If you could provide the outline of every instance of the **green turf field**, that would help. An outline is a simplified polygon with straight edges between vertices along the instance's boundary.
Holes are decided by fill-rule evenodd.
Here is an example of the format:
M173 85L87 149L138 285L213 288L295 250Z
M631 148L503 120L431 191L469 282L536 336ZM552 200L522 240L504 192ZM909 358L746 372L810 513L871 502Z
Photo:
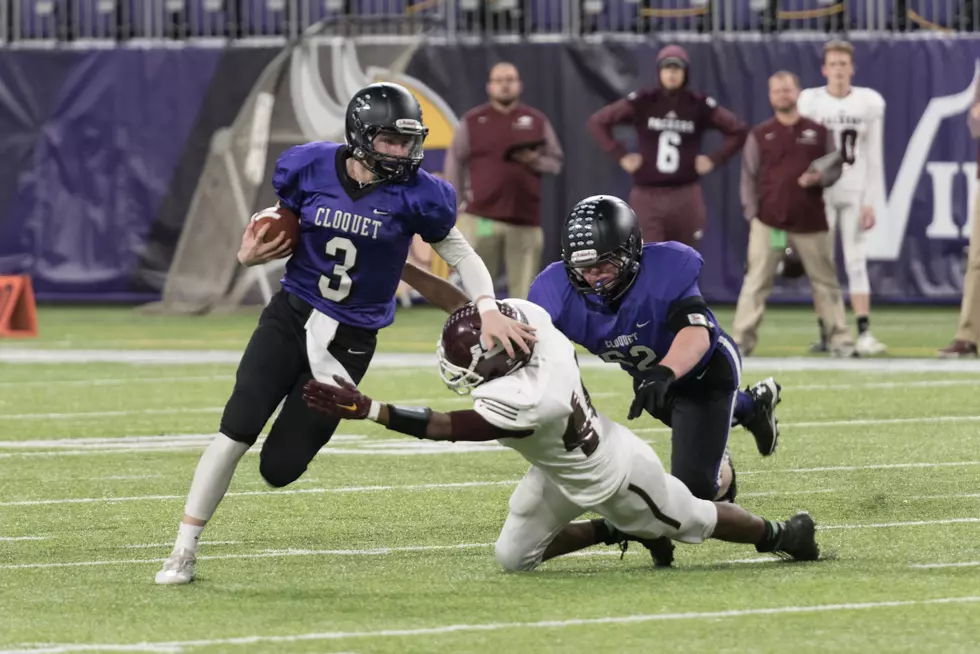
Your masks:
M747 362L746 382L774 372L784 388L781 449L763 460L748 433L736 428L731 441L743 506L778 519L805 508L814 516L826 560L812 564L784 563L726 543L678 547L676 569L654 571L643 548L632 547L621 561L616 547L548 563L532 574L501 573L491 548L507 512L508 496L528 465L516 454L493 444L477 446L425 443L364 423L346 423L300 481L283 491L268 488L257 473L259 445L244 458L230 492L202 537L197 582L185 587L155 587L152 577L171 548L196 460L213 433L233 381L234 365L0 363L0 654L15 652L504 652L515 654L545 652L977 652L980 641L980 367L924 373L857 369L786 371L782 360L756 357ZM0 352L26 348L131 350L152 349L241 350L256 317L149 318L124 309L41 309L41 338L0 342ZM955 311L877 310L874 329L898 356L929 356L952 337ZM468 405L441 385L435 368L372 368L362 388L379 399L424 403L446 410ZM802 356L815 331L811 311L779 310L769 315L758 352L763 355ZM380 352L432 353L441 320L438 312L412 309L383 334ZM588 367L582 373L599 410L623 420L630 400L630 381L615 369ZM669 434L646 416L630 425L669 461Z

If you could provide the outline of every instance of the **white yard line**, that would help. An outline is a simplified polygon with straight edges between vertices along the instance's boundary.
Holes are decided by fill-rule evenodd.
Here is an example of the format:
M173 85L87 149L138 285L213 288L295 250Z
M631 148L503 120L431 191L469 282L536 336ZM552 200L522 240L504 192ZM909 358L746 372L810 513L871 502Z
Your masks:
M796 428L813 428L884 425L899 424L945 423L972 422L980 421L980 415L967 415L965 416L945 416L867 419L828 420L824 421L780 422L781 429ZM667 432L671 430L666 427L649 427L647 428L635 428L630 430L638 434Z
M126 378L95 378L79 380L40 380L8 381L0 382L0 388L44 387L83 386L108 386L138 384L157 384L188 383L226 381L234 381L234 375L230 374L223 375L189 376L130 377Z
M808 605L797 605L696 612L640 614L594 618L578 618L555 620L466 624L454 624L414 628L306 633L290 635L267 636L257 635L211 639L137 643L130 645L62 644L40 644L26 648L0 650L0 654L63 654L97 650L181 653L188 649L220 646L253 645L264 643L286 643L374 638L400 638L420 636L435 636L474 632L506 631L520 629L558 629L604 625L621 625L679 621L705 621L752 616L864 611L880 609L980 603L980 595L926 599Z
M0 450L72 448L130 452L141 449L186 451L189 445L200 447L206 446L214 436L214 432L195 434L182 434L88 438L61 438L22 440L0 440ZM331 443L350 442L357 438L361 447L380 450L391 449L397 454L410 453L458 453L467 451L506 450L495 442L485 443L440 443L429 441L416 441L406 438L369 438L363 434L335 435ZM832 420L782 423L782 428L816 428L904 424L980 422L980 415L962 416L922 416L903 418ZM23 414L7 417L42 416L74 416L120 414L129 412L99 412L94 414ZM220 412L218 408L208 409L182 409L152 410L158 413L166 412L183 413L204 412ZM636 434L667 433L671 430L665 427L632 428ZM350 452L329 446L321 450L321 454ZM39 452L18 454L29 455L73 454L73 452ZM134 410L133 414L148 413ZM0 454L0 458L12 456Z
M390 491L413 491L472 488L492 486L514 486L521 480L502 480L498 481L471 481L467 482L402 485L357 486L326 488L281 489L277 490L245 491L234 491L227 493L227 497L286 495L364 493ZM87 498L69 498L42 500L0 501L0 507L25 506L38 506L68 504L111 503L186 499L186 494L179 495L146 495L142 496Z
M119 417L147 415L171 415L205 413L217 414L223 412L224 407L208 407L182 408L117 410L107 411L72 412L23 413L19 414L0 414L0 420L38 420ZM453 404L471 403L473 399L449 395L439 397L392 399L386 401L402 404L416 405ZM616 392L599 392L590 395L599 398L617 396Z
M980 566L980 561L970 561L968 562L933 563L927 564L912 564L908 567L915 569L939 569L950 568L973 567Z
M470 549L493 548L493 543L466 543L464 544L407 546L360 549L324 549L320 550L300 549L263 550L258 552L236 553L197 556L198 560L254 559L304 556L373 556L412 552L425 552ZM0 570L62 568L116 565L141 565L163 562L163 558L134 559L36 563L6 564L0 565ZM980 518L955 518L951 519L870 524L817 525L817 532L831 530L872 529L959 524L968 523L980 523Z
M238 350L184 350L66 349L52 350L25 348L0 348L0 362L33 364L40 363L66 364L71 363L183 364L238 364L242 353ZM811 357L750 357L743 361L743 371L811 371L896 372L980 372L980 360L900 359L838 359ZM371 362L372 369L397 368L436 370L437 361L434 353L377 353ZM619 369L592 355L583 353L579 357L581 368Z
M817 526L818 531L823 530L875 529L901 527L928 526L973 523L980 523L980 518L969 517L967 518L956 518L936 520L911 521L867 524L854 524Z
M50 536L31 536L9 537L4 537L0 536L0 542L8 542L31 541L36 541L47 540L51 538Z
M470 543L465 544L371 548L367 549L325 549L321 550L299 549L266 550L258 552L198 556L197 560L250 559L277 558L304 556L374 556L403 553L490 548L492 544L483 543L479 544ZM19 564L0 564L0 570L9 569L34 569L82 567L113 565L150 564L163 562L163 557L154 559L124 560L107 560L76 562L39 563ZM172 547L172 543L166 547Z
M120 546L120 549L143 549L166 548L173 548L173 541L166 543L142 544L133 544ZM242 541L200 541L199 545L206 546L214 546L237 545L243 544Z
M949 494L927 495L918 495L908 496L903 499L909 500L933 500L956 499L980 499L980 493L965 493L963 494Z

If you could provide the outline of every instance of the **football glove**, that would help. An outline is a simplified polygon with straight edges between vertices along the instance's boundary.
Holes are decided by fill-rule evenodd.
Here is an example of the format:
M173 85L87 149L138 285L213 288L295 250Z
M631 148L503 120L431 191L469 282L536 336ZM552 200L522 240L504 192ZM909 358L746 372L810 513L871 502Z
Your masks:
M628 419L632 420L640 416L644 409L654 417L662 415L667 403L667 394L671 383L675 378L674 372L668 367L661 365L657 365L648 371L647 376L640 382L635 391L635 395L628 414Z
M358 390L356 386L349 381L338 375L333 376L336 386L311 379L304 385L303 398L308 407L332 418L359 420L367 418L373 401Z

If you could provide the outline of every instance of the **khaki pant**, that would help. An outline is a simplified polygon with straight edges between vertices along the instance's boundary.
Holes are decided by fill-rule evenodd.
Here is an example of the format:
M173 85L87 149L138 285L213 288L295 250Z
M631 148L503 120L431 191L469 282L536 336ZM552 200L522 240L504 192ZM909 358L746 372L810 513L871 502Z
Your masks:
M975 202L969 248L967 268L964 279L962 304L957 332L954 338L976 344L980 341L980 198Z
M464 213L459 215L457 225L461 232L484 262L495 282L501 274L501 261L504 265L507 275L508 297L522 299L526 299L532 282L540 269L540 262L543 245L543 230L538 226L521 226L488 219L481 229L481 218L472 214Z
M757 220L752 220L750 227L748 254L748 268L743 281L736 309L732 335L743 354L750 352L755 348L758 328L762 321L766 302L774 284L774 276L783 251L771 247L771 228ZM808 234L787 234L788 243L795 249L799 256L809 279L814 296L814 303L820 313L832 348L852 345L853 341L845 319L845 313L841 289L837 276L832 239L828 231Z

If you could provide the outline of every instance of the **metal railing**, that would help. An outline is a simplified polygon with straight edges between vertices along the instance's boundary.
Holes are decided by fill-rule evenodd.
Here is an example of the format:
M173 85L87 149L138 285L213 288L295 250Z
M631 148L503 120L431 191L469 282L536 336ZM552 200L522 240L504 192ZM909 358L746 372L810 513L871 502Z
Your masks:
M423 33L447 38L564 39L585 36L643 36L660 33L723 34L816 32L821 33L877 32L980 32L980 0L0 0L0 42L15 45L54 45L67 42L97 42L111 44L118 41L209 39L228 41L294 38L317 23L323 33L334 35L413 35Z

